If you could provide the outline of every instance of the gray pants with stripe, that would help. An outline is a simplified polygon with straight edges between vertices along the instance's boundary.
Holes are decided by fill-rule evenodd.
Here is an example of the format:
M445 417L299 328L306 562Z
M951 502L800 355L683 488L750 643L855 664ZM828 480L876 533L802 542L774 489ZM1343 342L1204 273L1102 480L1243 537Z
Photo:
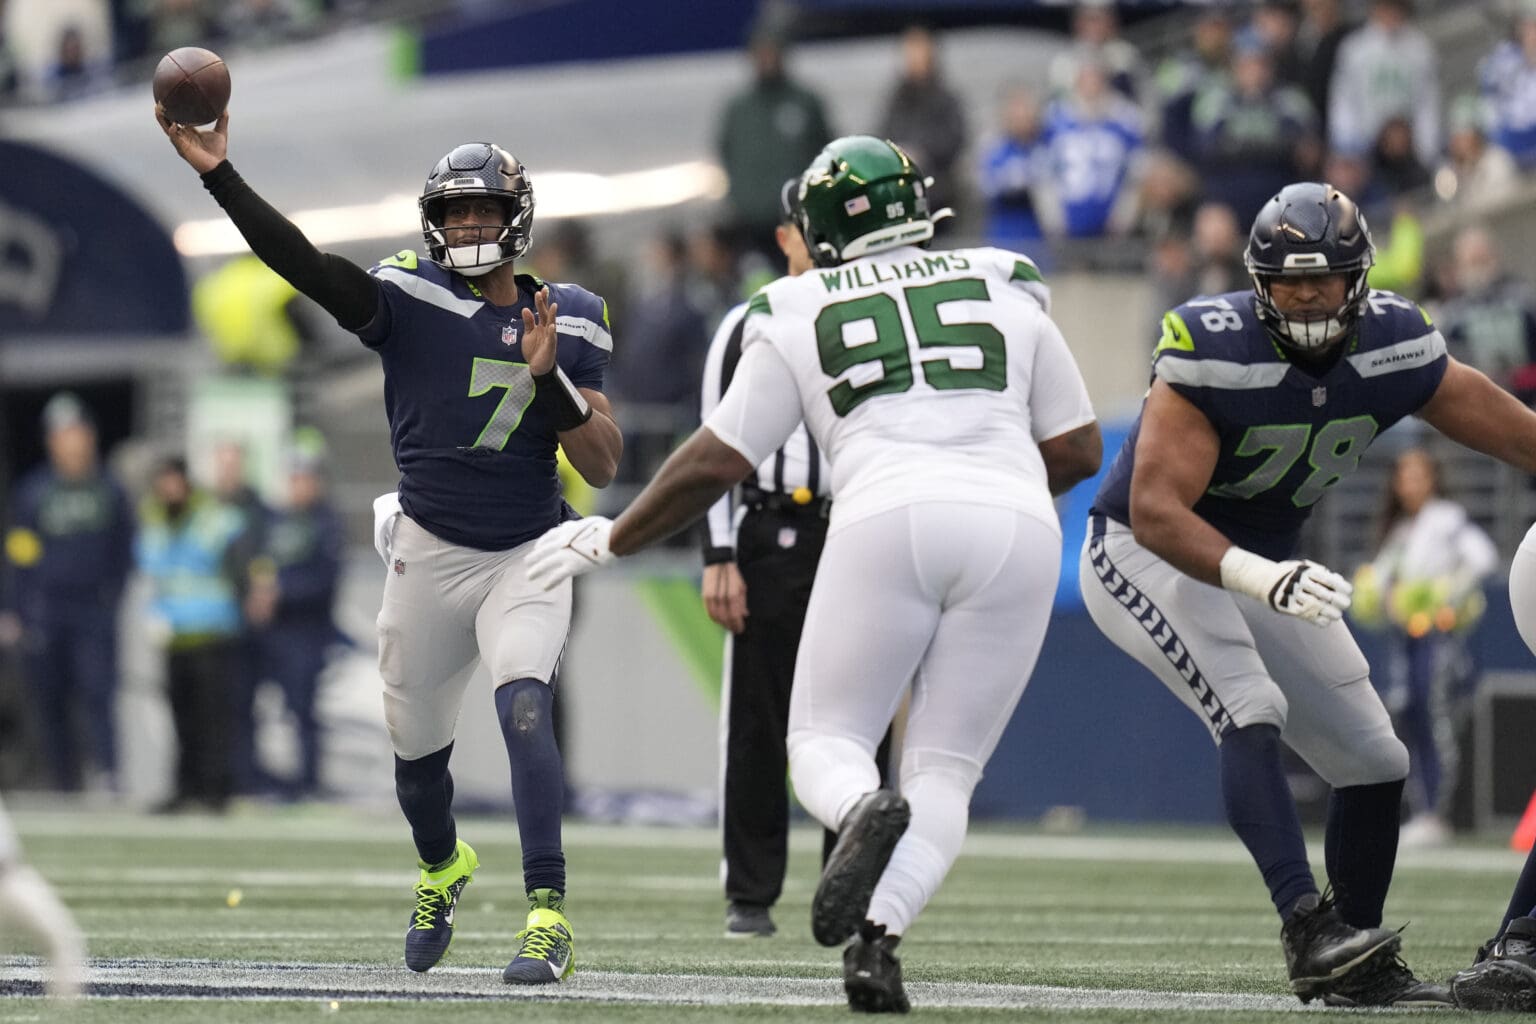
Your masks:
M447 543L402 515L394 520L389 549L391 561L378 620L380 669L384 685L385 718L396 755L411 761L444 748L451 742L467 684L479 662L485 661L494 687L524 677L549 682L563 651L571 616L571 584L567 581L547 593L527 580L526 556L533 542L506 551L488 552Z
M1324 629L1275 611L1257 600L1197 581L1138 544L1129 527L1095 514L1081 554L1080 584L1087 608L1096 625L1119 648L1148 668L1175 696L1206 723L1217 743L1228 729L1261 724L1277 725L1284 739L1332 788L1396 781L1408 775L1408 756L1369 677L1369 664L1342 621Z

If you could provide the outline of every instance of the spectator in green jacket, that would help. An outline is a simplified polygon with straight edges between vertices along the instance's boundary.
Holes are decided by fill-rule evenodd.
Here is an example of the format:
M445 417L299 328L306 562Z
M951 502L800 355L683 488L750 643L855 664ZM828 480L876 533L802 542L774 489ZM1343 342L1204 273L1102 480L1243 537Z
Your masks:
M748 45L755 77L750 85L729 100L722 115L717 141L719 158L729 180L727 200L733 226L741 243L775 266L779 258L774 232L781 217L778 198L783 181L799 175L832 136L820 97L790 79L785 70L783 38L774 33L758 31Z

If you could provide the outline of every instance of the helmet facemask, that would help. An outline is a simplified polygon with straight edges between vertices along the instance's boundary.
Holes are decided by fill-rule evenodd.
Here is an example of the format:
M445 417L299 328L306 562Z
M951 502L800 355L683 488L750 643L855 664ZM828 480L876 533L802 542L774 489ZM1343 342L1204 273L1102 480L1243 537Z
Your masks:
M1256 315L1275 342L1296 353L1320 355L1346 340L1357 327L1369 297L1368 273L1374 262L1374 247L1364 215L1346 195L1326 183L1301 182L1286 186L1264 205L1255 219L1243 259L1254 285ZM1335 308L1306 312L1281 310L1275 301L1274 289L1276 281L1326 277L1343 278L1343 295Z
M531 182L523 166L506 151L489 143L471 143L458 147L440 160L429 177L418 202L428 259L465 277L477 277L526 253L530 243L535 202ZM451 199L491 197L498 201L503 211L500 224L477 225L473 223L449 226L445 219L447 204Z
M1249 271L1253 281L1259 318L1278 341L1297 351L1308 354L1319 354L1346 338L1354 329L1362 315L1369 292L1367 281L1369 262L1350 272L1328 269L1310 274L1276 274L1259 271L1250 266ZM1274 281L1309 276L1336 276L1347 277L1344 299L1336 309L1314 313L1282 312L1274 302L1272 288Z
M526 252L530 236L531 208L511 214L512 197L508 194L499 194L479 190L467 193L446 192L424 202L422 208L423 230L432 260L466 277L478 277ZM447 226L445 212L449 201L455 197L495 195L503 211L501 223L477 225L470 223Z

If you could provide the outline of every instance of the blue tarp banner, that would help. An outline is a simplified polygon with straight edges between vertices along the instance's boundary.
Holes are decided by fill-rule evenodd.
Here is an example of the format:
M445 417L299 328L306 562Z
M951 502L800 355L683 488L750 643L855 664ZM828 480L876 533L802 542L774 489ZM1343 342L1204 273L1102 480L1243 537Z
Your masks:
M130 197L77 161L24 143L0 140L0 296L0 337L22 339L60 335L109 337L184 334L189 326L187 282L182 262L166 229Z

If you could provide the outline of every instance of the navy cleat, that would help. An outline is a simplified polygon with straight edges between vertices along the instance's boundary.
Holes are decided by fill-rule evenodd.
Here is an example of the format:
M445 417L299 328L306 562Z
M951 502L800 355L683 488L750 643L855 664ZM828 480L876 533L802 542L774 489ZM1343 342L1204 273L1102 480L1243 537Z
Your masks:
M405 964L413 971L424 972L436 965L445 954L452 940L455 908L464 888L470 881L479 864L474 850L462 840L458 840L454 856L434 870L422 863L420 879L415 887L416 903L406 935Z
M825 864L812 904L812 932L817 942L824 946L834 946L849 940L865 919L874 890L894 850L910 821L910 810L906 801L892 790L878 789L867 794L856 803L843 822L835 845Z
M904 991L900 962L894 953L901 937L885 934L885 928L866 921L855 938L844 950L844 985L850 1009L855 1012L880 1013L908 1013L911 1006Z
M1347 974L1375 957L1395 955L1401 946L1401 936L1396 932L1383 928L1357 929L1345 923L1332 900L1311 893L1299 900L1282 928L1281 938L1292 990L1305 1003L1323 994Z
M564 980L575 971L573 930L563 911L563 894L551 889L538 889L528 894L531 908L525 929L518 933L519 951L503 972L503 981L509 984L547 984Z
M1503 935L1479 949L1478 962L1453 976L1450 985L1457 1006L1466 1009L1490 1011L1536 1012L1536 919L1524 917L1512 920Z

